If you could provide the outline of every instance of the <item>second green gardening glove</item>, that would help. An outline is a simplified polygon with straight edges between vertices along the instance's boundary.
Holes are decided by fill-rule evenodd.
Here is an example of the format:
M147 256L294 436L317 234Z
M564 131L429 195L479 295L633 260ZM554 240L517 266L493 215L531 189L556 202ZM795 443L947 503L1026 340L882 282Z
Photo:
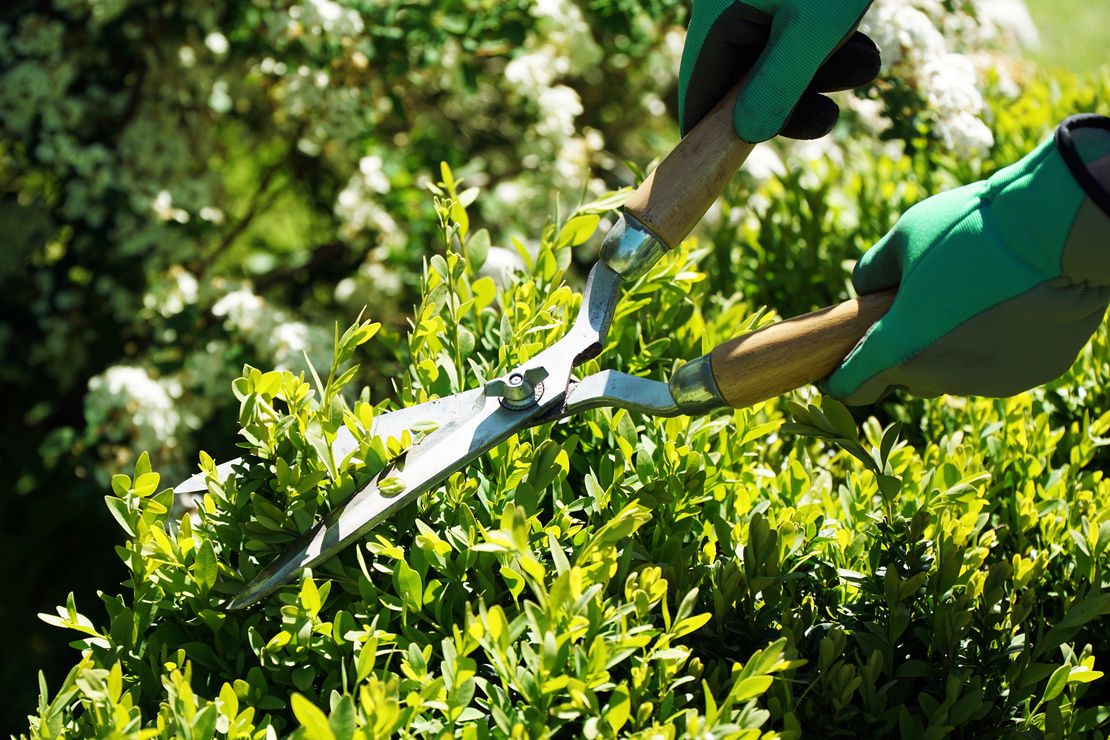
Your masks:
M1087 114L1066 119L1051 138L1021 160L983 181L930 197L907 211L888 234L859 260L852 279L860 295L897 286L897 295L889 312L875 324L826 384L828 392L850 404L871 404L896 387L926 398L944 393L1005 398L1063 375L1098 326L1110 301L1110 118Z
M790 138L811 139L828 134L840 114L835 103L819 93L850 89L868 84L877 76L880 64L879 50L867 36L853 32L872 0L695 0L681 62L679 89L679 118L683 136L691 130L741 78L748 77L733 110L736 135L750 143L762 142L780 133Z

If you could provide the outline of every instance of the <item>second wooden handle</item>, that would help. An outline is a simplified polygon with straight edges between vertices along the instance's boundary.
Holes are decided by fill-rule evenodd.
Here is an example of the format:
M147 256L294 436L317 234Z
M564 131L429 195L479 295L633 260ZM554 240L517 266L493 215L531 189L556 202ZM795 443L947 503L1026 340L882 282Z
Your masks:
M733 408L742 408L817 381L832 373L876 321L886 313L894 299L896 291L891 289L870 294L785 321L722 343L712 350L710 362L714 378L722 398Z
M625 211L639 220L670 248L674 248L690 233L742 164L756 145L738 139L734 127L733 110L742 83L737 83L709 114L674 148L633 194L624 207Z

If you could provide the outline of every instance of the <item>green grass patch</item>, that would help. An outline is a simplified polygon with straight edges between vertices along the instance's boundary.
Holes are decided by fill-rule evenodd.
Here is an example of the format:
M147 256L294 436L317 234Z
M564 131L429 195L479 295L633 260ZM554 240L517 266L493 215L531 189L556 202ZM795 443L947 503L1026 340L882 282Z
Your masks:
M1041 37L1041 48L1030 52L1029 57L1049 71L1066 70L1082 75L1093 73L1110 63L1110 40L1107 35L1110 30L1110 3L1105 0L1027 0L1030 13Z

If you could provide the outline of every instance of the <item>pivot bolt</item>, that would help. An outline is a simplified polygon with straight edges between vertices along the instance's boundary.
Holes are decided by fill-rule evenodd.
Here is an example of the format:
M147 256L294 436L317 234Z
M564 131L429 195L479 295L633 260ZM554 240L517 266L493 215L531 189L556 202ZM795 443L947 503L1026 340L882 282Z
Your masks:
M487 382L484 388L485 395L489 397L499 397L503 406L515 410L525 409L535 405L542 394L543 387L542 382L548 375L548 371L542 367L533 367L522 372L515 371L502 378L498 378Z

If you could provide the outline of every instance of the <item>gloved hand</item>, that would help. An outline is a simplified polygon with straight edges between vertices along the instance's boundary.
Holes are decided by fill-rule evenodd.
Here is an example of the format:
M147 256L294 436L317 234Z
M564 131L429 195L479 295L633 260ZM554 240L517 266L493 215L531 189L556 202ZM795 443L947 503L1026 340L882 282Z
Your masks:
M792 138L815 139L829 133L840 114L835 102L817 93L850 89L867 84L877 76L880 64L879 50L867 36L853 32L872 0L695 0L680 67L679 114L682 135L688 133L744 75L749 76L733 110L736 135L750 143L758 143L779 134Z
M850 404L871 404L896 387L925 398L942 394L1008 397L1064 374L1100 323L1110 300L1110 118L1087 114L1066 119L1052 136L1024 158L983 181L928 198L907 211L891 231L860 259L852 279L860 295L898 285L894 304L826 382L826 391Z

